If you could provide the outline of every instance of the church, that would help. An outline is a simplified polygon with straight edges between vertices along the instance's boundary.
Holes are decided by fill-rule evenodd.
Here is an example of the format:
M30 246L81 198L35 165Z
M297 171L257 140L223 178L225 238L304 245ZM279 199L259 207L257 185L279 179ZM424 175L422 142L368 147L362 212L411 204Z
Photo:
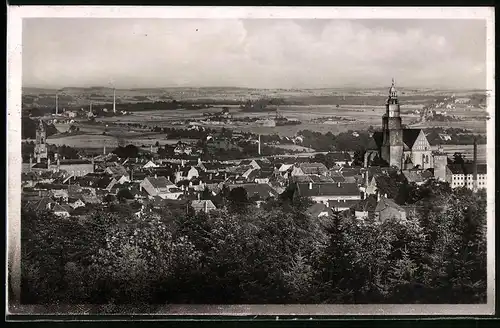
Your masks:
M390 166L395 167L401 170L405 170L417 168L424 169L434 168L432 152L430 144L423 130L421 129L413 129L403 128L400 113L400 106L397 92L393 78L392 85L389 90L389 95L386 102L386 110L382 117L382 131L374 132L373 137L376 144L378 157Z

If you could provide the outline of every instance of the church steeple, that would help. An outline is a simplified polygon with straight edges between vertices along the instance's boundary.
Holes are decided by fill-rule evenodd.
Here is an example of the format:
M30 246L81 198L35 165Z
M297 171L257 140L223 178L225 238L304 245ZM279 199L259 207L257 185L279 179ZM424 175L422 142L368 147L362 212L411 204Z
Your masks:
M398 104L398 98L397 91L395 87L395 82L393 77L392 79L392 84L389 90L389 96L387 102L387 104Z

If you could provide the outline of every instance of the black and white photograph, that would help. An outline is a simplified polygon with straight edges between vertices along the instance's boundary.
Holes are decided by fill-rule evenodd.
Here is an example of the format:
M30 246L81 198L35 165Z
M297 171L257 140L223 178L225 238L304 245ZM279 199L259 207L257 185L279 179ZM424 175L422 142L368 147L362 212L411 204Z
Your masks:
M494 209L495 203L494 8L331 8L253 7L211 8L9 7L8 54L8 199L8 299L10 314L119 314L123 305L135 313L152 314L356 315L487 314L494 313Z

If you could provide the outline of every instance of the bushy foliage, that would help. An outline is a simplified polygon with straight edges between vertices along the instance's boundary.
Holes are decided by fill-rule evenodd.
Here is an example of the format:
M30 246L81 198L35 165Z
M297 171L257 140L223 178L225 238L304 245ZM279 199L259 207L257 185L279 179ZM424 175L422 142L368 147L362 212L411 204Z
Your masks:
M444 186L423 185L414 209L404 221L389 220L382 223L369 219L361 221L347 214L318 219L305 214L311 200L294 196L292 185L277 200L270 200L257 207L236 191L224 190L221 197L224 209L206 213L202 212L165 210L155 212L147 207L141 217L131 216L132 210L114 208L108 211L99 208L85 219L58 218L47 212L36 213L22 209L22 287L24 303L146 303L150 304L181 303L216 304L259 303L481 303L486 299L486 196L485 192L473 193L467 189L451 191Z

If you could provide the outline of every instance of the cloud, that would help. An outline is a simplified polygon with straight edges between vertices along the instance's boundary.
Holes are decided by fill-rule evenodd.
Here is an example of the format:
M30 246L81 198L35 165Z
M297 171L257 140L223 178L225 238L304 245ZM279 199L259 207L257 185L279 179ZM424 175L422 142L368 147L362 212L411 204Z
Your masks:
M156 19L143 20L133 19L30 19L24 24L23 55L23 83L27 85L48 86L74 86L114 84L120 87L162 87L179 85L200 86L237 86L263 88L303 88L355 86L365 87L386 85L394 75L400 85L425 87L429 86L469 88L485 87L485 54L486 40L484 27L480 24L473 28L464 21L461 25L454 21L412 23L389 26L372 22L366 24L361 20L331 20L318 22L314 20L212 20ZM472 38L464 37L463 33L469 33Z

